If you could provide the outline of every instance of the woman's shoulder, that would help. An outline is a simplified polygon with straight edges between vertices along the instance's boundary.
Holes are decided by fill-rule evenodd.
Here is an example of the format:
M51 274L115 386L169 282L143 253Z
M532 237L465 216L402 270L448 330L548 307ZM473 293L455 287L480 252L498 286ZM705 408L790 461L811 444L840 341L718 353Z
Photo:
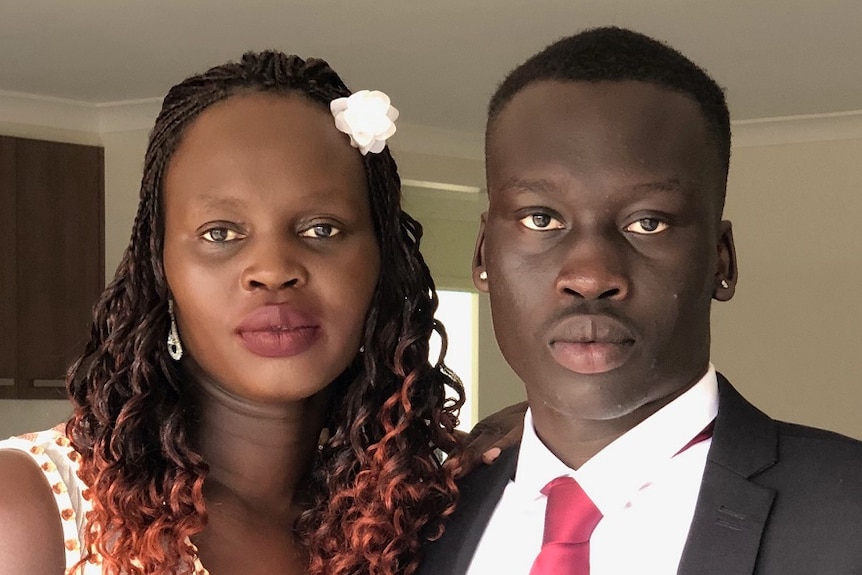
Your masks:
M64 423L53 428L38 432L25 434L0 441L0 450L6 450L17 451L27 455L35 464L50 483L51 487L56 496L66 492L74 499L79 499L87 495L87 489L77 474L79 468L80 456L72 446L64 431Z
M0 543L0 575L6 575L7 564L13 569L8 573L25 573L58 572L57 565L72 566L80 557L80 535L86 513L89 509L86 487L77 476L79 458L60 427L0 441Z
M0 440L0 449L16 449L20 450L22 446L26 445L28 449L34 446L39 446L43 448L53 448L55 445L59 447L70 447L70 443L65 433L65 423L61 423L49 429L41 431L26 433Z

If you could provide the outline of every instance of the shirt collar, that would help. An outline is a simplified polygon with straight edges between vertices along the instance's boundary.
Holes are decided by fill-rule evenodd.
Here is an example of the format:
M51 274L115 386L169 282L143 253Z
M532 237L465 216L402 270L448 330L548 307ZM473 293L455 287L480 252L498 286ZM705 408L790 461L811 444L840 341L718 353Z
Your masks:
M515 490L530 501L542 497L540 490L554 477L569 475L575 478L597 506L605 515L630 499L633 493L652 478L657 468L669 461L695 436L714 420L718 411L718 386L714 366L710 363L706 374L684 393L604 448L577 470L571 469L550 452L536 435L530 410L526 412L514 486Z

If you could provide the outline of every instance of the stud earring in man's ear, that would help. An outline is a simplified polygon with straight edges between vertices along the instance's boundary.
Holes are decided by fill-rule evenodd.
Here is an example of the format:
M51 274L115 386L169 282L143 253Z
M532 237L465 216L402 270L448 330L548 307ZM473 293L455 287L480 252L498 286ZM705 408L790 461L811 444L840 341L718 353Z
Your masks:
M722 279L720 282L720 286L724 289L728 289L730 286L730 285L726 279Z
M487 281L488 277L487 271L482 270L479 275L479 279L483 281Z

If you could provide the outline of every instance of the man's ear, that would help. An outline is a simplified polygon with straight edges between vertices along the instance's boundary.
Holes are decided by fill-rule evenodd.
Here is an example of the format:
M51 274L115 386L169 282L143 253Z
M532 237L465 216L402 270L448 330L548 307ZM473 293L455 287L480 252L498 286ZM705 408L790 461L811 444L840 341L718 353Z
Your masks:
M718 253L718 265L715 274L715 282L713 298L719 301L728 301L733 297L738 277L737 261L732 231L731 221L725 220L719 224L719 235L717 247Z
M487 217L487 212L483 212L481 215L480 225L474 251L473 259L472 278L474 284L479 291L488 293L488 278L484 263L484 250L485 228Z

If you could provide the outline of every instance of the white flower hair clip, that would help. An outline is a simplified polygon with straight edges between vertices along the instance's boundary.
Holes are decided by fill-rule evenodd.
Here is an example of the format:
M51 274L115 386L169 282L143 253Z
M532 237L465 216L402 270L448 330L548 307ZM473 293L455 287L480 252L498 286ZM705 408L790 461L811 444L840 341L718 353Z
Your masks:
M336 98L330 102L330 108L335 120L335 124L338 130L349 135L353 147L358 148L361 153L366 156L368 152L377 153L382 151L386 144L386 140L396 132L394 122L398 117L399 113L397 109L391 105L390 99L385 93L378 91L360 90L347 97Z

